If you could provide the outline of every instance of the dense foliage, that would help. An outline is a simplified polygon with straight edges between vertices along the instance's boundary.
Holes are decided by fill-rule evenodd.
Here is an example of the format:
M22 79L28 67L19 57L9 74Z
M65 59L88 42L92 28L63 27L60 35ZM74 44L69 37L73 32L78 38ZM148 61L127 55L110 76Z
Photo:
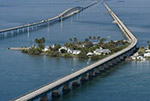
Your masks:
M79 41L78 40L76 37L72 39L71 37L69 40L69 42L65 43L64 46L69 49L72 50L80 50L80 53L78 55L74 55L70 53L67 52L67 50L63 49L60 51L59 50L62 46L60 44L56 44L52 46L49 46L49 50L45 52L46 51L42 51L44 48L45 39L44 37L40 39L35 39L35 43L39 46L37 47L33 47L28 50L22 50L23 53L27 53L31 55L37 55L44 54L48 56L55 57L66 57L64 58L77 57L83 59L91 58L93 60L101 59L107 57L105 56L109 55L111 54L106 54L96 55L95 54L91 56L87 56L87 53L92 52L93 52L97 49L101 49L100 48L104 49L108 49L112 52L110 53L112 54L121 50L129 45L130 44L126 41L121 40L117 41L114 41L112 40L108 42L107 43L105 38L101 38L100 36L96 37L97 36L88 36L90 37L86 38L85 39L83 42Z

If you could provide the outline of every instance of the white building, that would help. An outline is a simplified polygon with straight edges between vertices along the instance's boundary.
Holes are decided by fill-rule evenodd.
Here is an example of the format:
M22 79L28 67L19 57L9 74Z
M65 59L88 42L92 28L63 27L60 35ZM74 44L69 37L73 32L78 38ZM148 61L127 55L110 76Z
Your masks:
M95 55L100 55L105 54L103 55L109 54L112 52L108 49L96 49L94 52Z
M82 45L77 45L77 47L81 47L81 48L86 46L84 45L86 44L80 44Z
M144 53L144 57L150 57L150 53Z
M139 56L138 55L137 60L141 60L145 61L146 60L143 56Z
M88 51L87 56L91 56L95 54L91 52L89 52Z
M136 56L131 56L132 60L136 60Z
M146 49L146 53L150 53L150 52L149 48L147 51Z
M47 46L41 51L45 51L44 52L49 50L49 46Z
M54 44L50 47L54 48L55 46L55 44Z
M73 53L73 50L72 50L68 48L67 53Z
M66 50L67 52L68 48L64 46L61 47L61 49L60 47L58 51L61 52L61 50Z
M80 54L81 51L79 50L73 50L72 54L76 55Z
M66 50L67 52L68 53L72 54L73 53L73 49L72 51L71 49L64 46L63 46L57 51L61 52L61 50Z

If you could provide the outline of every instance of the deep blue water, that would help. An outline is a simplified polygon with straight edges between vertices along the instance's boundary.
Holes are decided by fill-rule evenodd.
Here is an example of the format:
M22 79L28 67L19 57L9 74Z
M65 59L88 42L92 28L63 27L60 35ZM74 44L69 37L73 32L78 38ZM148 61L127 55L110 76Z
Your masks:
M34 44L34 39L37 38L45 37L47 45L51 44L58 43L62 44L68 41L69 38L76 37L80 40L84 40L87 36L100 36L108 39L109 40L115 40L124 39L119 29L116 25L112 23L112 19L102 4L98 4L81 13L74 16L62 22L62 27L60 23L59 23L30 33L29 38L27 33L10 38L5 39L0 41L0 101L6 101L21 95L32 90L37 88L49 82L51 82L59 78L72 72L72 67L75 71L87 65L87 60L68 59L58 58L54 58L42 56L30 56L22 53L18 51L11 51L6 49L9 47L13 47L30 46ZM98 101L100 100L105 101L119 100L139 101L143 100L145 101L149 99L150 81L149 82L150 74L150 62L126 62L119 65L117 69L113 71L109 74L102 77L97 77L92 81L72 92L60 99L60 100L75 101L79 100L80 101L84 100L91 101L91 100ZM77 3L77 0L0 0L0 29L11 27L37 21L44 19L50 18L58 14L64 10L70 7L87 5L94 1L88 0L79 0ZM106 0L106 3L110 6L137 37L139 40L138 46L146 46L146 41L150 39L150 31L149 27L150 19L149 20L150 12L150 1L148 0L139 1L135 0L125 0L125 2L118 2L118 0Z

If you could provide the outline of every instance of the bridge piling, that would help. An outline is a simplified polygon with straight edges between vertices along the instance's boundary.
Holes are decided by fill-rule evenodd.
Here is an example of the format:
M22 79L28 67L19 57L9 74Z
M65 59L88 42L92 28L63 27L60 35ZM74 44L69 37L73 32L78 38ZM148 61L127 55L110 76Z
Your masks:
M4 32L1 33L1 37L3 40L4 36Z
M19 29L19 34L23 33L23 30L21 29Z
M105 72L111 69L110 68L110 67L108 63L107 63L103 65Z
M52 99L56 99L60 98L61 95L60 94L58 89L55 89L54 92L53 90L51 95Z
M101 66L99 69L100 73L104 73L105 71L104 66Z
M89 79L88 74L86 74L82 76L80 81L82 82L80 83L84 83L88 81Z
M100 73L100 72L99 68L95 68L94 71L95 71L95 75L99 75Z
M48 95L46 94L40 98L40 101L48 101Z
M108 67L110 67L110 68L114 66L113 61L112 59L110 62L109 60Z
M95 74L95 71L93 70L89 72L89 79L90 81L93 77L97 76Z
M16 36L17 34L16 30L13 30L13 35Z
M64 85L62 89L63 93L64 94L65 94L71 91L69 84L68 82L66 85Z
M78 83L78 79L74 80L72 83L72 87L75 88L80 86L79 81Z

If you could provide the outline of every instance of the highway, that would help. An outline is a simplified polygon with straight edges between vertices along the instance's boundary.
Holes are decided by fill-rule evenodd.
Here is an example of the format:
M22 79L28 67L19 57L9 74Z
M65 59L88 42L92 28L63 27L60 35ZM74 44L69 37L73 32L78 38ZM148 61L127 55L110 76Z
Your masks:
M27 28L31 26L36 26L41 24L45 24L52 21L57 21L62 20L74 15L75 14L76 14L94 5L100 2L98 1L95 2L84 7L80 7L80 6L69 8L61 13L52 18L46 19L47 20L43 20L36 22L35 22L28 24L18 26L5 29L1 29L0 32L0 34L3 33L11 31L14 31L20 29L18 30L22 29Z
M133 49L136 48L137 41L138 41L134 35L132 33L120 19L115 14L105 3L104 5L112 17L115 21L122 31L123 33L129 41L130 43L130 45L124 49L118 52L111 55L110 56L96 62L73 73L61 78L60 79L46 85L29 93L26 94L14 100L17 101L24 101L33 99L38 96L41 96L39 95L46 93L44 92L49 92L50 90L54 90L55 88L60 87L60 86L65 84L66 83L70 82L76 78L77 78L83 75L84 74L85 74L99 66L103 65L103 64L108 62L114 59L115 59L115 58L127 53Z

